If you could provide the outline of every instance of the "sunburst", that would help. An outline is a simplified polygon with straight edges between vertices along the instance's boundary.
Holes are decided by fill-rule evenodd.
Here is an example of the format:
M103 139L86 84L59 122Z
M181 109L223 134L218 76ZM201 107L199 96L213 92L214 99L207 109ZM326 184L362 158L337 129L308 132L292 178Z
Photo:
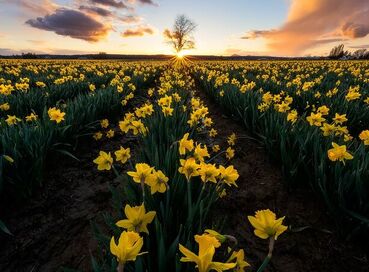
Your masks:
M186 55L186 52L182 50L175 53L171 59L171 61L172 65L176 68L183 68L188 66L191 62L190 58Z

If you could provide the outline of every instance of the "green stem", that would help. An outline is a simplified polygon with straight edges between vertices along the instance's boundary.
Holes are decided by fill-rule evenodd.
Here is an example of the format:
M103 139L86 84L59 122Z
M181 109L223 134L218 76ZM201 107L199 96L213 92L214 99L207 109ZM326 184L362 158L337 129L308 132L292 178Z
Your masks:
M215 159L216 158L225 153L226 153L226 151L222 151L220 152L208 160L207 163L209 163Z
M192 220L192 195L191 186L191 182L189 179L187 182L187 197L188 213L188 221L191 222Z
M267 266L271 258L268 256L264 259L264 260L263 262L257 271L257 272L261 272L264 271L264 270Z
M270 237L269 244L269 250L268 254L261 265L257 271L257 272L261 272L264 271L264 270L267 266L272 257L272 255L274 247L275 241L274 237Z
M112 167L113 171L116 176L116 177L120 177L120 175L116 168L115 168L113 164L112 163Z
M119 264L117 268L117 272L124 272L124 264L123 263L119 263Z
M167 187L167 192L165 196L166 198L165 216L166 220L165 222L168 222L169 218L169 214L170 202L170 188L168 184Z
M202 198L203 193L205 189L205 185L207 184L203 183L202 186L201 190L196 203L195 208L198 209L198 206Z

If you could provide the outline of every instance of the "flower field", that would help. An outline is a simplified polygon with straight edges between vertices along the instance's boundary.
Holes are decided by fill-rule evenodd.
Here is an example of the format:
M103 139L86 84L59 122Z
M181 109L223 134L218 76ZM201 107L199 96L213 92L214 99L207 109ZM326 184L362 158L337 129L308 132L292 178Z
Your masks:
M367 231L369 220L369 188L367 183L368 177L368 155L367 150L369 132L368 127L368 108L369 102L368 83L369 67L367 62L262 62L224 65L208 64L195 68L197 77L204 89L226 110L240 119L248 130L260 140L268 152L281 166L286 180L290 186L309 185L321 196L336 219L345 225L340 226L341 230L353 232Z
M365 252L369 248L356 241L369 239L369 183L369 62L352 61L194 61L185 66L175 67L164 61L26 60L0 60L0 210L1 245L0 270L75 271L292 271L367 271L368 261ZM68 170L76 167L71 177Z

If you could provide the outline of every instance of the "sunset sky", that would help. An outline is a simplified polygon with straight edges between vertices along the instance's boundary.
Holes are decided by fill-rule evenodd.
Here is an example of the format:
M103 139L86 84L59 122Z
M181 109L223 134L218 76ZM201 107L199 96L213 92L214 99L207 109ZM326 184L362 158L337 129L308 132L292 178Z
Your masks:
M166 28L170 28L177 14L185 14L198 25L195 35L196 47L190 54L241 55L270 55L287 56L326 55L333 46L343 42L349 50L369 47L369 0L200 0L0 0L1 7L0 12L1 21L0 28L0 56L24 52L60 54L73 54L102 52L124 54L172 54L171 49L164 43L163 32Z

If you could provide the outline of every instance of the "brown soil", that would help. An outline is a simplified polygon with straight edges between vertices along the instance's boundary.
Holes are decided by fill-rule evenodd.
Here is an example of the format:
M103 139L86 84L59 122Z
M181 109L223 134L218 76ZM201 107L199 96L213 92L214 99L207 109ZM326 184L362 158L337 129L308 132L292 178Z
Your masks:
M87 140L79 149L76 155L80 160L80 162L64 157L48 166L48 171L45 178L45 186L39 190L39 195L32 197L29 203L20 208L13 208L9 207L0 214L0 218L4 220L14 236L0 234L0 271L58 271L65 267L86 271L91 271L90 250L96 250L96 243L90 223L91 220L102 222L102 212L111 212L111 194L108 186L118 184L113 173L98 171L92 160L98 156L99 150L111 151L119 149L119 145L126 146L133 146L129 139L117 136L113 139L105 140L98 142Z
M286 216L284 223L291 228L280 236L276 242L273 258L266 271L294 272L305 271L369 271L368 255L359 247L343 240L335 233L335 229L326 212L326 207L316 199L315 195L307 189L288 191L284 185L282 175L278 167L270 162L262 147L255 141L247 137L245 129L234 120L224 115L219 107L203 93L198 94L208 107L218 133L217 139L223 139L223 147L227 146L226 139L233 131L239 138L236 145L236 156L231 162L239 172L240 177L237 183L239 187L228 191L227 196L220 201L217 206L217 212L222 215L227 215L224 233L235 236L239 242L239 246L245 249L246 258L252 266L248 271L255 271L266 256L268 249L268 241L260 239L253 234L253 229L247 219L247 215L253 215L256 210L269 208L276 213L278 217Z

